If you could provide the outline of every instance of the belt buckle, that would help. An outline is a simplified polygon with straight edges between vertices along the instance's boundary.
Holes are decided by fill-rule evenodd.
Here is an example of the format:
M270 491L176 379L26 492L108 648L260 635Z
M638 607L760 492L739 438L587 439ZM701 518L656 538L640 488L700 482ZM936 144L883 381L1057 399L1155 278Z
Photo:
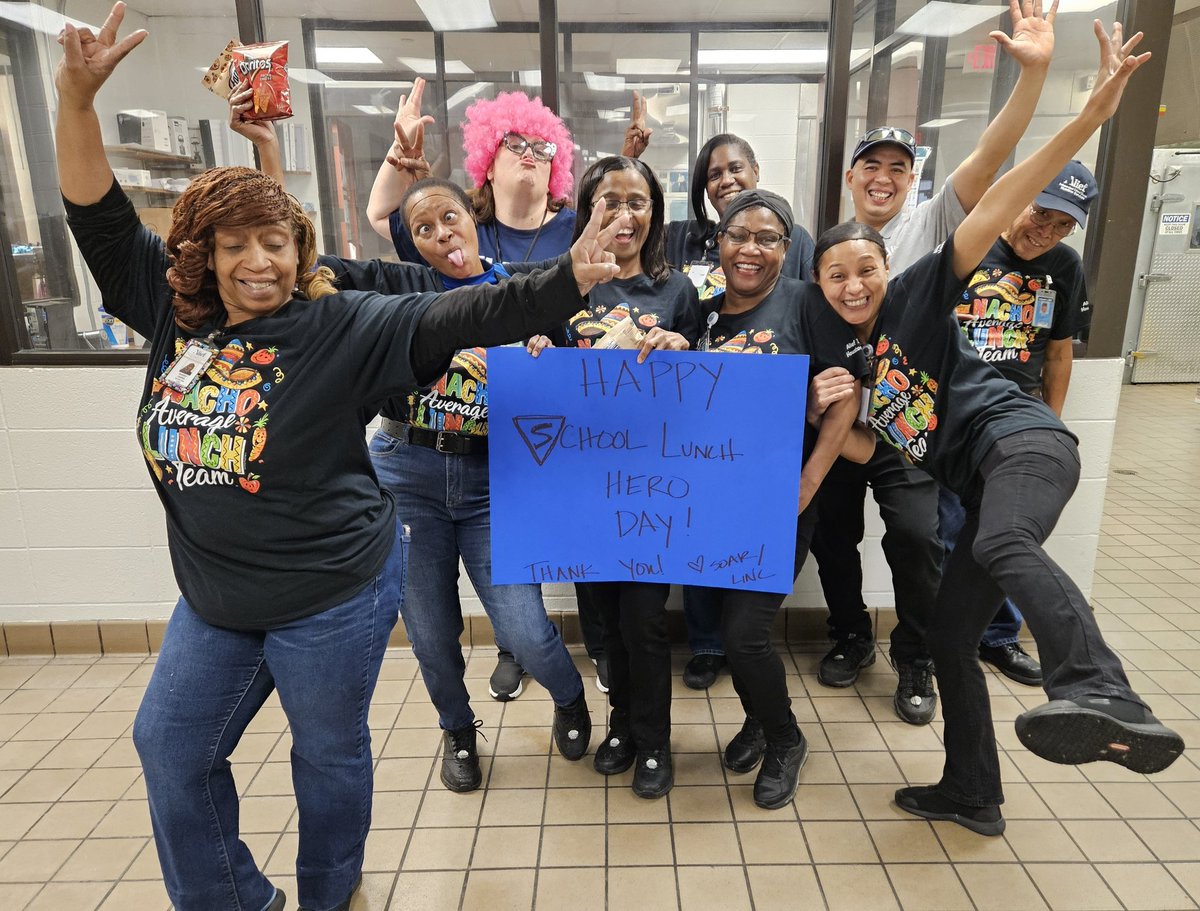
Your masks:
M438 431L435 443L435 451L442 454L454 454L454 449L444 448L444 440L450 440L454 436L444 431Z

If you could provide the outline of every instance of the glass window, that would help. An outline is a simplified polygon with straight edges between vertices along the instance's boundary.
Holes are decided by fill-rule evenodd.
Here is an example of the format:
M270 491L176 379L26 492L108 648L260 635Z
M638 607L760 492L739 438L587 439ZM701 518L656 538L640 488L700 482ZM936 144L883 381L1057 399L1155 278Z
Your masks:
M98 32L111 6L106 0L68 0L52 9L33 3L0 4L0 210L4 213L0 271L13 279L18 296L0 317L8 321L20 349L49 352L138 349L144 341L102 311L100 296L68 235L60 194L52 139L56 99L51 80L61 52L56 40L65 18ZM109 163L147 225L164 235L169 229L172 206L189 178L204 167L206 142L228 132L223 102L202 88L201 76L237 29L233 1L223 0L208 7L203 18L142 7L134 0L127 6L122 34L146 27L151 35L122 62L98 95L96 104Z

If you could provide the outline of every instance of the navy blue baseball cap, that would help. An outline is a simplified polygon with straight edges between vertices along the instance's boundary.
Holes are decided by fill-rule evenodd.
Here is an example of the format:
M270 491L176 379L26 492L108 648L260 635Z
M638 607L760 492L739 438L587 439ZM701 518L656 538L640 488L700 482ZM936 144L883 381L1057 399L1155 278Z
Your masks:
M1071 216L1081 228L1085 226L1088 213L1091 204L1098 194L1098 186L1094 176L1080 161L1072 160L1036 198L1034 204L1044 209L1059 211Z

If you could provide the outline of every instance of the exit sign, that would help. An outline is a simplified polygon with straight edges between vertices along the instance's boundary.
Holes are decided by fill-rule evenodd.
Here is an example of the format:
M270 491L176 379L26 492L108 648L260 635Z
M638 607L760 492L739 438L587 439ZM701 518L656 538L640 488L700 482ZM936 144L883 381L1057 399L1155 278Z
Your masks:
M991 42L986 42L974 46L966 55L963 69L963 73L978 72L989 72L995 69L997 45Z

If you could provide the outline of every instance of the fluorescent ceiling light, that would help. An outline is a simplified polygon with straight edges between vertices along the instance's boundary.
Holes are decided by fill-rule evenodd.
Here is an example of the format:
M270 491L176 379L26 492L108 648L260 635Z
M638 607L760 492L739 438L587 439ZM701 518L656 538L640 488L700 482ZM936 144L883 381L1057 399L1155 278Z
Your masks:
M492 12L489 0L415 0L433 29L437 31L448 31L495 28L497 23Z
M995 6L984 6L945 2L941 0L931 0L896 29L897 33L917 35L925 37L949 37L963 33L985 22L997 22L1002 10Z
M374 115L382 114L391 116L393 112L386 108L376 105L366 105L354 104L353 107L362 112L367 114Z
M397 60L407 68L421 74L436 74L437 70L435 58L398 57ZM443 62L445 74L462 75L473 75L474 71L467 66L462 60L454 59L448 59Z
M365 89L376 91L389 88L397 88L407 90L412 88L413 83L406 81L360 80L340 80L329 78L324 85L329 88L354 90Z
M616 72L620 74L675 74L679 69L681 61L677 59L647 58L618 58L616 62Z
M626 87L626 83L624 78L620 76L607 76L585 71L584 75L585 83L590 90L597 91L625 91Z
M910 56L918 56L923 52L924 46L921 41L909 41L900 47L892 53L892 60L894 61L906 58Z
M682 104L670 105L665 110L666 117L677 117L689 115L689 106L686 102Z
M367 47L317 47L316 52L317 64L360 64L381 65L382 61Z
M33 30L56 38L68 22L78 28L90 28L94 34L101 32L99 27L75 18L66 16L35 3L17 2L0 2L0 19L11 21Z
M487 82L476 82L459 90L449 97L446 104L447 110L452 110L464 102L472 100L481 92L491 87L493 83Z
M519 81L521 85L528 87L540 88L542 83L540 70L521 70L519 73Z
M818 48L808 49L720 49L699 50L698 61L701 66L766 65L825 65L827 58L827 50Z
M920 127L924 129L934 129L948 126L962 122L964 118L936 118L920 124Z

